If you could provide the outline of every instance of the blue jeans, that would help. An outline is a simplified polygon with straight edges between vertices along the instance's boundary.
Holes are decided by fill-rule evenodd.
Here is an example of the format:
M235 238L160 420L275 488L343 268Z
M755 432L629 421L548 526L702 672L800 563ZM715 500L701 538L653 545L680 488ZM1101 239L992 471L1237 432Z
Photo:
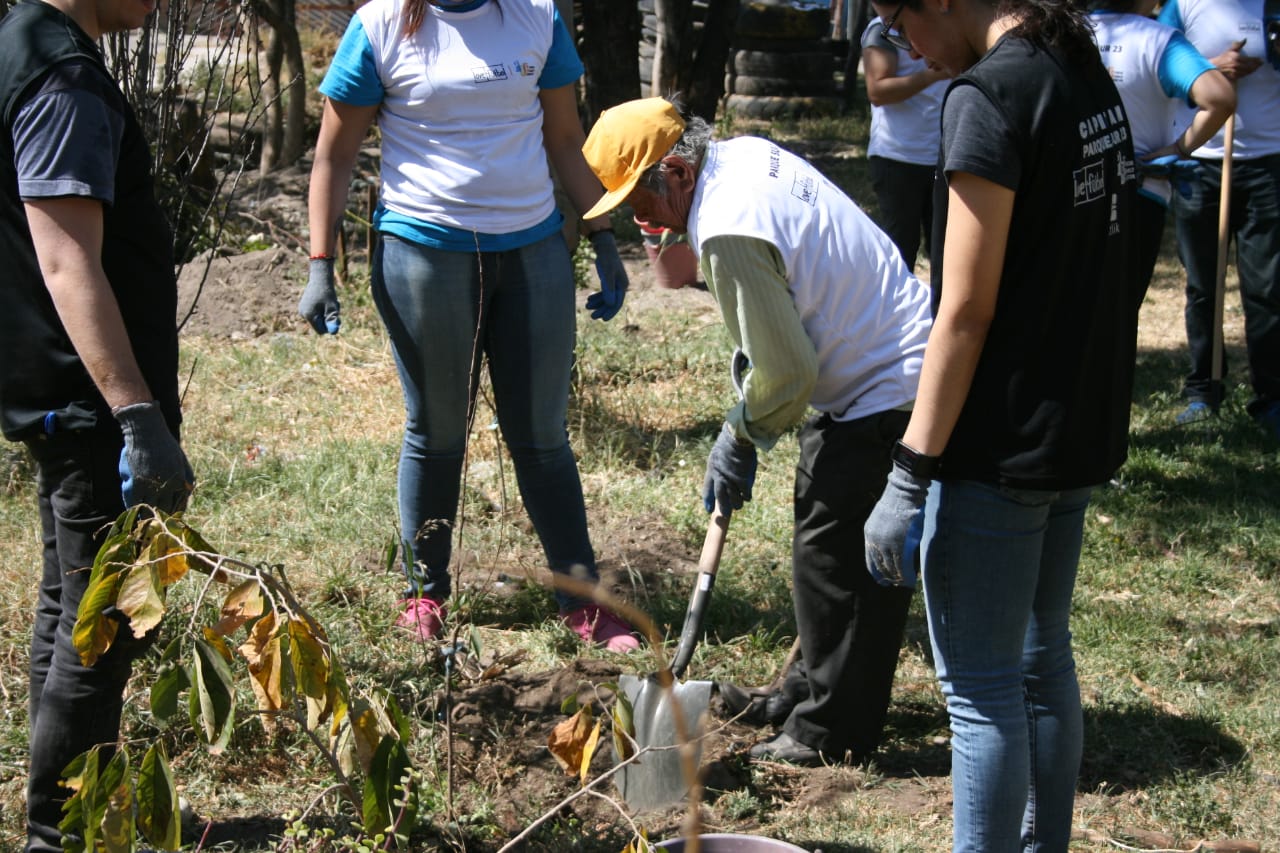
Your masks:
M1245 327L1249 372L1254 395L1248 409L1255 416L1280 397L1280 153L1252 160L1232 162L1229 233L1234 236ZM1222 161L1201 160L1200 176L1189 199L1174 194L1173 203L1180 257L1187 274L1185 318L1191 365L1184 392L1187 399L1204 401L1216 408L1224 397L1221 383L1212 380L1214 298L1217 275L1218 227Z
M399 510L409 588L405 595L449 596L452 531L458 508L464 453L480 377L481 356L487 359L499 424L515 468L519 490L552 571L565 573L580 565L589 581L597 577L577 463L568 442L566 415L575 342L574 283L569 253L558 232L538 242L515 250L478 254L438 250L383 234L373 257L372 295L389 335L405 401L406 419L398 473ZM562 610L575 605L576 599L557 593Z
M1086 509L1092 491L1087 488L1060 492L1023 490L965 481L935 482L927 500L923 548L923 583L933 654L951 720L954 850L1003 853L1068 850L1075 788L1082 753L1082 714L1068 622Z
M37 463L39 508L42 528L43 564L31 641L29 684L29 737L30 767L27 798L28 853L59 853L63 849L58 825L63 816L61 806L70 793L59 785L63 769L77 755L96 745L108 745L99 765L104 768L118 737L125 688L134 659L148 647L156 632L136 640L126 624L119 625L112 647L90 668L82 665L71 639L80 601L87 588L92 564L111 524L124 509L118 467L122 441L118 433L97 434L73 432L30 441L27 445Z

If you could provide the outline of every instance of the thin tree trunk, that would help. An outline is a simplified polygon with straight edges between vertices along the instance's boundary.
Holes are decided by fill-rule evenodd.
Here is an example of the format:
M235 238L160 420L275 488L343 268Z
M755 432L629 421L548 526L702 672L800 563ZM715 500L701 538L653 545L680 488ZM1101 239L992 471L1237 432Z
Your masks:
M588 130L601 111L611 106L640 97L640 78L638 64L634 59L641 37L641 20L638 6L633 2L614 3L584 2L581 8L583 38L580 52L585 68L585 123Z

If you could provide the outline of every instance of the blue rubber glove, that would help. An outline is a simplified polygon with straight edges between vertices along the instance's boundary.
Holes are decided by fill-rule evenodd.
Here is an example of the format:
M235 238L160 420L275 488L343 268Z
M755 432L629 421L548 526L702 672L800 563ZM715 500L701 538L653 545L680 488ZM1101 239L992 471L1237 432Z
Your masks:
M889 474L885 490L864 525L864 534L867 568L875 580L883 586L915 587L918 573L918 554L923 530L925 502L930 481L913 475L894 464Z
M1193 159L1181 159L1176 155L1168 155L1139 163L1139 170L1144 175L1168 178L1173 186L1183 198L1190 198L1194 190L1195 183L1199 177L1200 163Z
M298 306L298 313L310 323L318 334L337 334L340 328L340 306L336 291L334 269L334 260L330 258L318 258L310 260L309 279Z
M586 306L591 313L591 318L607 321L613 318L622 307L629 284L627 273L620 257L613 233L609 230L602 230L589 234L589 239L596 256L595 263L597 274L601 282L601 290L587 297Z
M746 501L750 501L757 468L757 450L753 442L739 440L732 427L725 422L708 458L703 494L704 509L710 513L718 503L722 514L729 515L734 509L740 509Z
M120 407L112 411L120 425L124 439L118 470L122 484L122 498L126 508L145 503L169 514L183 510L194 485L193 472L178 441L170 431L158 404L152 401Z

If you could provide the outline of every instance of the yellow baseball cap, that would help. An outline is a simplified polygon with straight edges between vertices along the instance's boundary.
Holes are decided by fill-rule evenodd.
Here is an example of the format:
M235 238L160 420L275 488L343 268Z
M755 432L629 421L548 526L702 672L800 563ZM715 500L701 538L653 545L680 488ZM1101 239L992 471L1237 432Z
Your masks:
M654 97L629 101L602 111L582 148L586 161L606 189L606 194L581 218L589 219L602 215L621 204L635 187L644 171L662 159L680 138L685 128L685 123L674 106L664 98Z

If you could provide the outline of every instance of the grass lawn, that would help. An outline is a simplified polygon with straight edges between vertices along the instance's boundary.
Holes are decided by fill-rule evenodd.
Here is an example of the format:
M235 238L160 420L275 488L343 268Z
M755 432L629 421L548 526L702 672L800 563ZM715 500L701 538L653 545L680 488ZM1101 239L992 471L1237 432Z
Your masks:
M325 339L297 330L241 340L184 338L185 443L200 482L187 518L219 550L252 564L280 567L325 626L354 688L391 691L413 725L408 751L424 775L424 821L412 849L496 851L577 788L543 748L563 697L653 664L583 649L556 620L539 547L526 520L485 389L471 436L462 517L455 533L456 587L450 623L481 667L447 676L438 649L420 647L390 627L401 582L387 552L398 537L394 490L402 411L394 366L361 271L345 286L342 335ZM1088 518L1075 602L1074 634L1087 731L1072 850L1167 849L1255 841L1272 850L1280 837L1280 710L1280 448L1249 420L1238 295L1228 293L1229 396L1219 419L1190 428L1174 427L1183 363L1180 268L1169 241L1143 311L1129 460L1113 482L1098 488ZM569 429L579 459L595 544L608 586L652 615L669 636L678 633L706 520L699 497L705 459L733 393L728 380L728 341L709 296L696 291L664 292L636 286L623 313L608 325L581 316ZM760 733L734 724L707 741L705 824L716 831L759 833L825 852L949 850L948 733L917 596L900 665L885 747L870 766L799 770L747 763L742 752ZM307 739L287 726L269 733L253 715L248 686L240 683L241 721L225 754L210 756L184 724L162 728L149 713L146 695L155 660L140 663L126 710L124 735L132 745L164 740L182 792L209 823L192 827L186 850L357 850L348 812L327 792L332 776ZM774 677L795 635L789 590L793 434L762 458L754 501L734 516L704 637L689 676L761 685ZM32 468L19 448L0 449L0 811L0 850L21 845L26 753L26 663L39 550ZM629 817L613 803L589 795L560 810L530 836L522 850L619 852L642 825L655 840L678 833L680 810ZM809 156L869 210L876 208L865 173L865 119L726 126L728 132L764 132ZM196 583L176 588L163 632L170 637L208 621ZM591 767L597 773L610 767L606 748Z

